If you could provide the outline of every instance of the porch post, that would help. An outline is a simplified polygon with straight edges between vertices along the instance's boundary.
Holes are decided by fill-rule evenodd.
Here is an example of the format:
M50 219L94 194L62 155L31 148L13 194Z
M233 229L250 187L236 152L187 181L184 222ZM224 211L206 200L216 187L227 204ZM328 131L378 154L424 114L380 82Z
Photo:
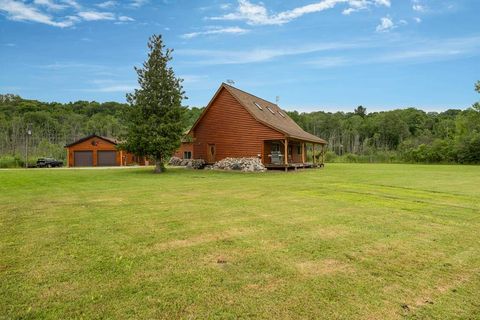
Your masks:
M323 144L322 147L322 165L324 164L325 160L325 144Z
M284 148L284 164L287 165L288 165L288 139L285 139Z
M302 155L301 153L302 157L302 164L305 163L305 144L303 141L301 145L302 151Z
M312 156L314 166L316 164L315 153L315 143L312 143Z

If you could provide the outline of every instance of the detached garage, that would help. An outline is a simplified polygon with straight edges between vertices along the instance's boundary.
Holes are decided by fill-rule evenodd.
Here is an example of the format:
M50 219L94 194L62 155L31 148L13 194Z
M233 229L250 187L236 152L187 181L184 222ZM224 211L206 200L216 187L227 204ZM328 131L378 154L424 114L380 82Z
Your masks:
M142 165L146 165L145 158L136 156L121 150L117 149L117 141L113 139L93 134L78 140L65 146L67 150L67 163L69 167L81 167L104 166L122 166L135 164Z

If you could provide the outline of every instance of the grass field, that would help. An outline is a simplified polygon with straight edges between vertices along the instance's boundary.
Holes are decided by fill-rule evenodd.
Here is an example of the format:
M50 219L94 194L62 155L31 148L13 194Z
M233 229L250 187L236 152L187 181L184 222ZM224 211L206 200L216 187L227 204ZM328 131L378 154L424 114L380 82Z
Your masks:
M196 319L227 319L250 318L277 319L480 319L480 166L451 166L332 164L321 170L286 173L249 174L171 169L166 174L153 175L150 168L117 170L22 170L0 171L0 318L43 319L89 318Z

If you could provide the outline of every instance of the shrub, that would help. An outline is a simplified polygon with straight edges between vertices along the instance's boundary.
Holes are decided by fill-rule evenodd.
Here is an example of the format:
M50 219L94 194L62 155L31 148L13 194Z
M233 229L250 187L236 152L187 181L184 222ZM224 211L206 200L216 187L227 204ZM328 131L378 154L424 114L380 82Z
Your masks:
M24 167L25 162L18 157L19 156L13 156L8 155L0 157L0 168L17 168Z
M480 133L473 133L465 137L457 142L456 149L459 162L469 164L480 163Z
M327 151L325 155L325 161L328 162L335 162L335 160L337 157L336 153L332 151Z

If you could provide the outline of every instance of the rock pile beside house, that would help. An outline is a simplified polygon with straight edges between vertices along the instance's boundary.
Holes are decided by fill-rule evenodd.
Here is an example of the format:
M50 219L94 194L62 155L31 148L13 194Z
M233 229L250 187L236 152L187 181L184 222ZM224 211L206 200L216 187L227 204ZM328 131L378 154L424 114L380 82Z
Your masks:
M184 160L180 158L176 157L171 157L168 163L169 165L174 166L182 166L182 163ZM185 163L184 165L186 165Z
M172 166L184 166L188 168L197 169L202 169L205 165L205 161L201 159L182 159L177 157L173 157L169 160L168 164Z
M192 159L190 160L185 160L188 161L188 162L186 166L187 168L196 169L203 169L205 165L205 161L202 159Z
M251 157L249 158L226 158L217 162L213 165L213 169L230 170L236 170L246 172L263 172L267 170L259 158Z

